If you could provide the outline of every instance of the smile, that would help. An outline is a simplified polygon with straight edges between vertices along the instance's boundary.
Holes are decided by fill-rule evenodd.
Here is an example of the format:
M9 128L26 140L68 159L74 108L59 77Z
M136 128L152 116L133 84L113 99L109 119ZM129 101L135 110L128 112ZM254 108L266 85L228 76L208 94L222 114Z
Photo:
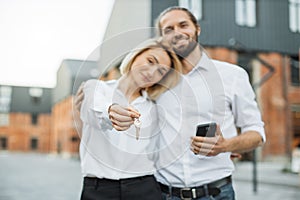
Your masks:
M151 82L151 78L150 80L148 77L141 73L142 79L143 81L147 82Z
M188 43L187 39L177 39L179 40L175 40L173 43L173 45L180 46L186 45Z

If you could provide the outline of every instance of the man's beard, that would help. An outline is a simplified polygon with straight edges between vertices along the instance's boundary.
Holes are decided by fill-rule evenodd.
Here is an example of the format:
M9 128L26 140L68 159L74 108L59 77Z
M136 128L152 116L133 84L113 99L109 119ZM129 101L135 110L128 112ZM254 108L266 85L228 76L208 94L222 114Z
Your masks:
M188 45L182 48L179 48L173 47L174 52L176 53L179 58L185 58L196 48L198 44L198 40L197 33L195 33L194 38L193 36L192 41L189 41ZM181 37L183 37L182 35ZM179 40L178 38L177 40Z

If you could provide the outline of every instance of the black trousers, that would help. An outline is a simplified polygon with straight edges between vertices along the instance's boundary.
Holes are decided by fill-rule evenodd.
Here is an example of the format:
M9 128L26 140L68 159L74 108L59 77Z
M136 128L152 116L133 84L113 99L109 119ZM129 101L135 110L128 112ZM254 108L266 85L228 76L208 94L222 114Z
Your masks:
M85 177L84 179L83 188L81 196L81 200L160 200L162 199L160 187L153 175L118 180L102 179Z

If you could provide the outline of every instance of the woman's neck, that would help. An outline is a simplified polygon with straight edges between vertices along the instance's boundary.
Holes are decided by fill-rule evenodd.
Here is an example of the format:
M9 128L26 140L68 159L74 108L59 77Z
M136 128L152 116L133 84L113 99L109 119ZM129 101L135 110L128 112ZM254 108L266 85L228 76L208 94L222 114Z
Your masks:
M123 75L120 79L118 87L121 92L123 93L129 102L129 103L131 102L140 96L141 96L141 88L138 87L135 83L130 77L130 75Z

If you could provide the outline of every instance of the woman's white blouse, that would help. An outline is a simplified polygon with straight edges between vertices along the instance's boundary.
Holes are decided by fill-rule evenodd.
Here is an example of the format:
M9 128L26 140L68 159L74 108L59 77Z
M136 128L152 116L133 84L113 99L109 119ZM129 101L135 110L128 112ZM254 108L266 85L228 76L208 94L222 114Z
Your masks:
M156 147L159 134L159 130L157 124L157 113L155 104L148 99L146 92L129 104L124 95L117 89L118 81L111 81L105 82L97 80L88 80L84 87L84 99L82 104L80 117L83 122L82 136L80 146L80 155L82 172L83 176L113 179L117 179L128 178L146 175L153 174L155 170L154 162L156 158ZM108 119L107 112L108 106L114 103L125 106L131 106L138 110L141 114L140 121L142 122L139 140L136 140L136 130L133 125L126 131L117 131L111 127L111 123Z

